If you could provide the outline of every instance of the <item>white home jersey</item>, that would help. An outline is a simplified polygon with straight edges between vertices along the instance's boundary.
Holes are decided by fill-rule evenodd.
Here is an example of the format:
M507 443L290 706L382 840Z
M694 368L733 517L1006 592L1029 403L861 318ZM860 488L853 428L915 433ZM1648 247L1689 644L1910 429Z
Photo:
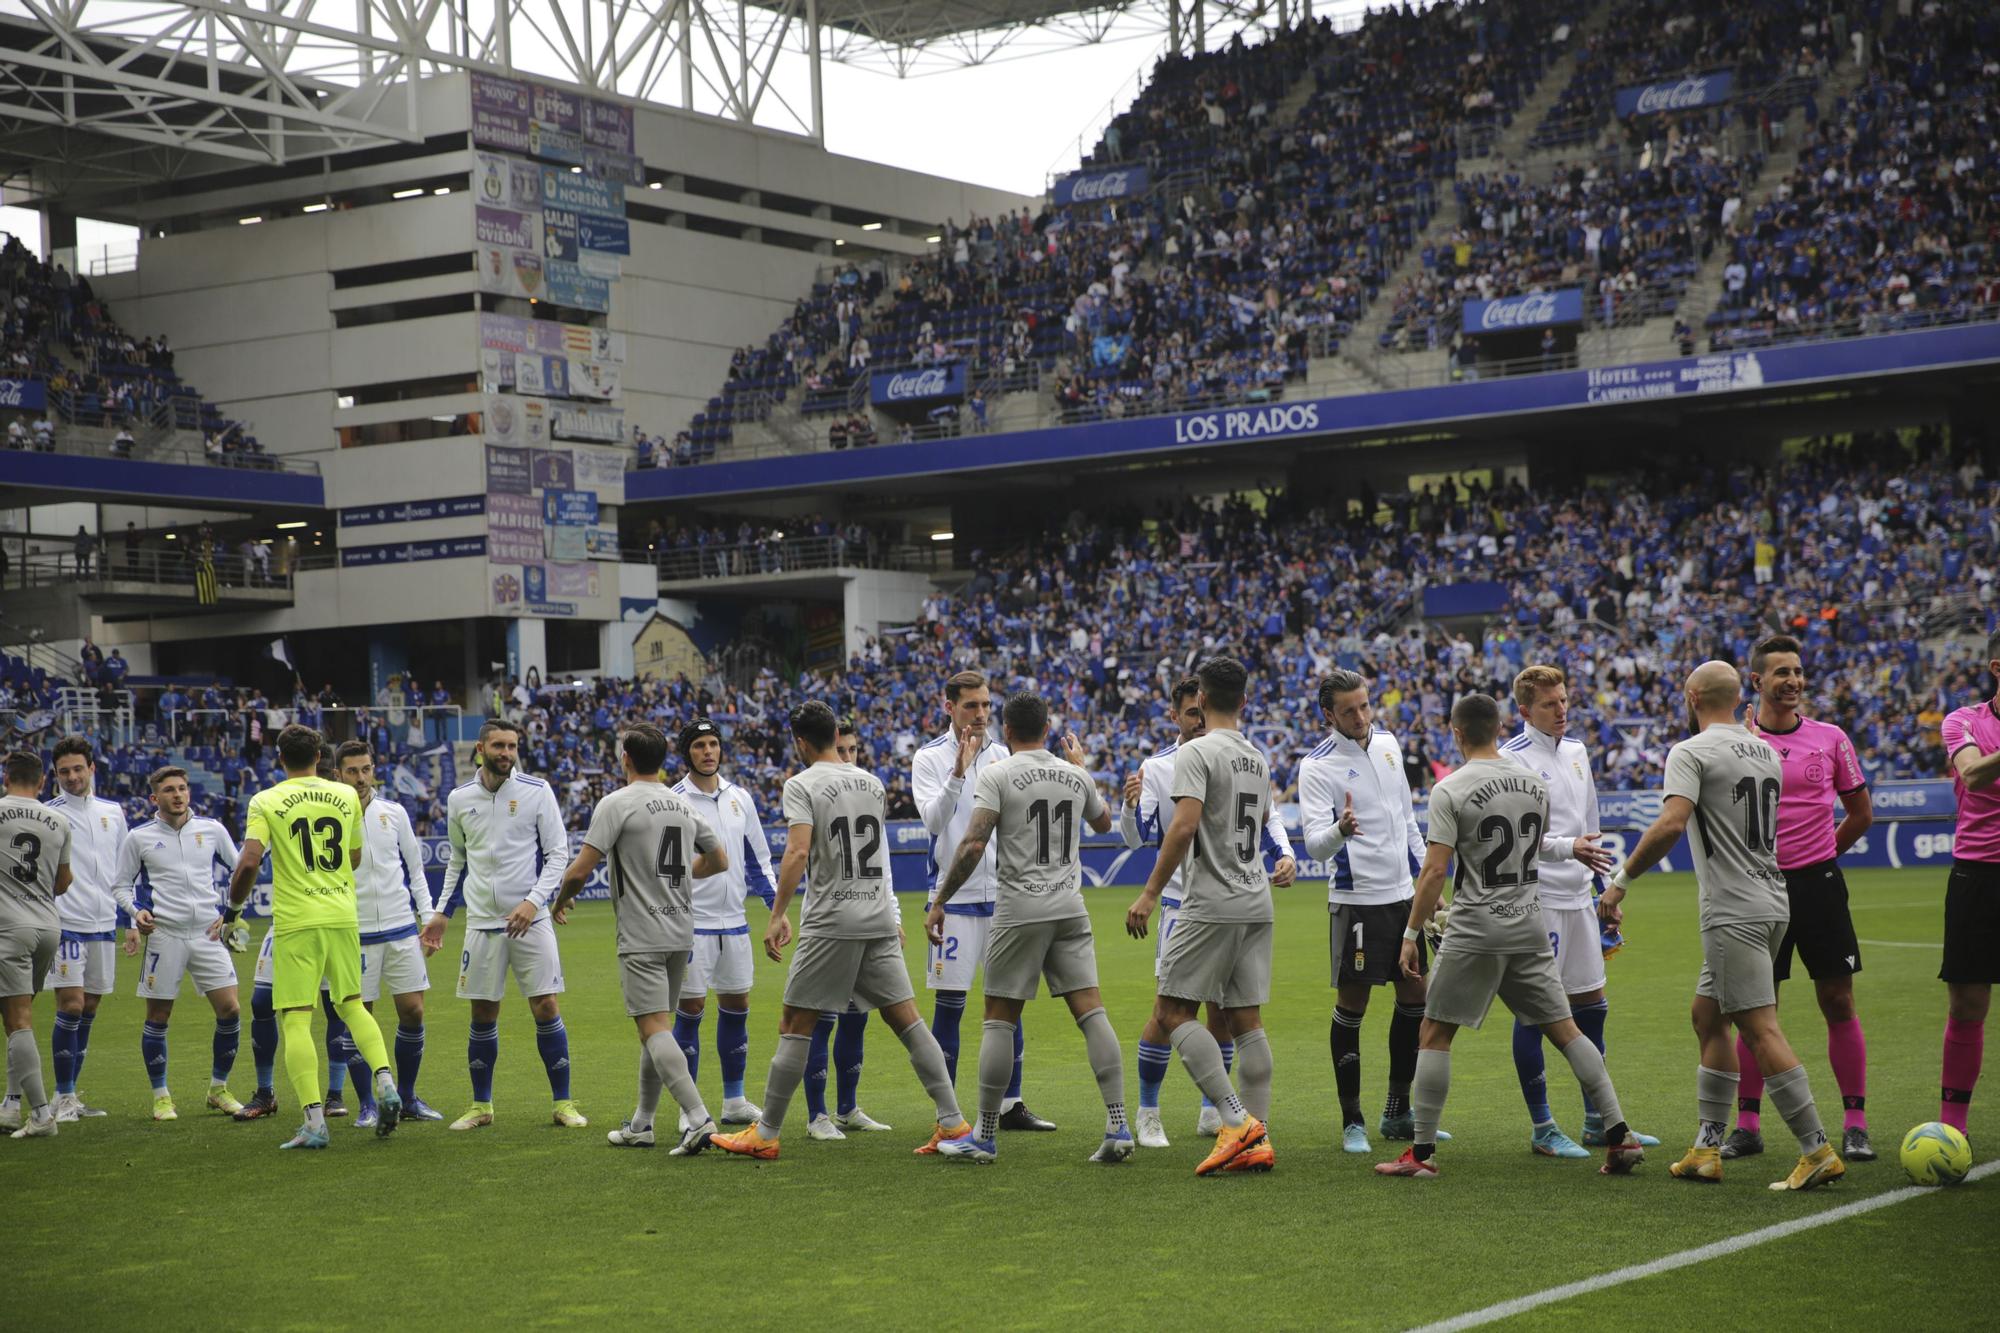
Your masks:
M1587 908L1592 906L1595 875L1588 867L1572 859L1577 837L1600 832L1600 814L1589 758L1582 742L1570 737L1555 738L1525 724L1520 734L1500 745L1502 756L1541 778L1549 790L1549 832L1542 842L1545 859L1539 867L1541 900L1546 907L1557 909Z
M111 892L127 827L122 808L115 802L92 796L78 798L60 793L46 804L68 818L72 831L70 858L72 881L68 891L57 900L63 930L81 935L109 935L115 931L117 904Z
M1176 740L1141 762L1141 790L1136 812L1129 807L1121 813L1120 832L1126 847L1159 846L1174 806L1171 794L1179 745ZM1261 845L1265 856L1276 859L1295 856L1281 813L1273 802L1267 819ZM1169 878L1161 894L1162 907L1175 910L1181 906L1184 863Z
M775 899L775 880L767 837L754 800L747 789L722 779L713 795L704 792L686 776L672 786L712 831L727 854L728 869L718 874L692 882L693 920L694 929L732 931L748 925L743 903L752 894L762 899L768 908Z
M949 730L923 745L912 757L912 792L923 824L932 837L927 886L927 902L935 899L936 890L970 822L978 777L986 767L1009 756L1006 747L989 739L961 778L953 775L958 743L955 732ZM950 915L992 916L994 909L996 851L990 839L981 861L944 910Z
M544 781L515 772L495 791L488 791L477 777L453 790L447 801L450 856L441 895L447 916L461 900L466 906L468 930L501 929L508 914L524 900L534 903L537 921L544 918L568 861L568 839L553 790Z
M1390 904L1406 900L1414 895L1414 875L1425 855L1425 841L1416 821L1412 793L1404 772L1401 748L1392 734L1377 727L1362 745L1335 731L1299 762L1299 792L1304 839L1309 855L1327 863L1330 906ZM1351 795L1360 833L1352 839L1342 834L1339 826L1347 796Z
M224 904L214 868L219 864L226 875L233 872L240 853L237 846L219 821L190 814L177 830L159 816L131 829L123 842L112 892L117 905L129 915L140 909L149 910L159 925L184 930L206 928L220 913Z
M422 850L402 805L377 793L361 810L363 855L355 874L358 920L362 944L381 943L417 935L421 920L436 911L423 867Z

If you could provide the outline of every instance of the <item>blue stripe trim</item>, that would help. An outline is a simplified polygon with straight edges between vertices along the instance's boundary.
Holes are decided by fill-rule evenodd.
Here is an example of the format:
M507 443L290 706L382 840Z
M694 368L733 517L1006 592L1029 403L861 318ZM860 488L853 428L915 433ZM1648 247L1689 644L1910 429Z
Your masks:
M1177 910L1182 906L1181 900L1177 899L1170 899L1163 896L1161 900L1161 905L1165 908Z
M1323 758L1330 754L1337 743L1334 739L1330 738L1321 743L1311 751L1308 757L1315 758Z
M722 937L747 935L750 931L747 923L740 926L728 928L695 928L693 934L698 937Z
M944 911L945 915L972 917L993 917L996 905L992 902L974 903L961 903L955 901L945 904Z
M544 787L548 785L543 780L529 776L517 773L511 776L517 781L525 785L539 787Z
M1176 741L1167 744L1156 752L1153 758L1164 758L1174 755L1177 751L1180 743Z
M385 943L397 940L416 937L420 932L420 928L413 921L402 926L388 930L375 932L365 932L360 935L360 942L364 945Z
M920 747L920 750L926 750L947 744L952 738L952 734L948 732L930 740Z
M1333 889L1340 891L1351 891L1354 887L1354 879L1350 863L1349 848L1344 843L1335 855L1334 862Z
M60 939L66 942L116 942L116 931L78 932L65 929L60 931Z

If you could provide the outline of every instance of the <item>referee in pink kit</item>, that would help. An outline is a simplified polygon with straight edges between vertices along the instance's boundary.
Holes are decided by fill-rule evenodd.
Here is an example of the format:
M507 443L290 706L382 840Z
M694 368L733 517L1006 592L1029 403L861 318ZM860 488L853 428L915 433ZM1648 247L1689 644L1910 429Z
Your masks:
M1752 726L1777 752L1782 766L1782 791L1776 821L1776 853L1792 915L1775 962L1775 981L1788 981L1795 953L1814 983L1818 1003L1827 1023L1828 1058L1845 1106L1840 1155L1847 1161L1875 1161L1866 1121L1866 1044L1854 1004L1853 975L1862 969L1860 950L1849 907L1847 887L1838 860L1872 826L1873 806L1852 742L1840 727L1799 715L1807 687L1800 643L1794 637L1779 635L1756 644L1751 657L1751 685L1760 695ZM1740 1075L1737 1128L1721 1148L1725 1160L1762 1152L1760 1121L1763 1078L1751 1049L1738 1037ZM1837 827L1831 813L1836 800L1843 810Z
M1958 709L1946 718L1941 731L1958 801L1953 864L1947 888L1941 980L1947 982L1949 999L1943 1046L1939 1120L1966 1132L1970 1100L1978 1078L1983 1054L1984 1026L1994 981L2000 977L2000 787L2000 689L1992 700ZM1987 642L1988 668L2000 686L2000 632Z

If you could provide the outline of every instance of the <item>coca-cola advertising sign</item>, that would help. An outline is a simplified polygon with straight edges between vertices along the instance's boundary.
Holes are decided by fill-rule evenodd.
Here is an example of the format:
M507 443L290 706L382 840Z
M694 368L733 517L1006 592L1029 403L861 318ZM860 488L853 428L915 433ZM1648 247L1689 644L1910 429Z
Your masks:
M1104 170L1075 173L1060 180L1055 187L1055 202L1059 205L1070 205L1107 202L1136 198L1144 194L1149 184L1149 170L1143 166L1130 166Z
M1569 288L1550 292L1535 292L1483 301L1467 301L1463 308L1463 331L1469 333L1500 333L1553 326L1580 324L1584 315L1581 288Z
M1686 75L1674 79L1620 89L1616 95L1616 110L1621 117L1698 109L1730 100L1733 94L1733 71L1724 70Z
M47 402L45 384L38 380L11 378L0 378L0 408L31 412L39 412L45 410Z
M875 373L871 378L871 401L876 406L917 405L934 406L943 402L961 400L966 394L966 377L964 363L955 361L944 364L908 367Z

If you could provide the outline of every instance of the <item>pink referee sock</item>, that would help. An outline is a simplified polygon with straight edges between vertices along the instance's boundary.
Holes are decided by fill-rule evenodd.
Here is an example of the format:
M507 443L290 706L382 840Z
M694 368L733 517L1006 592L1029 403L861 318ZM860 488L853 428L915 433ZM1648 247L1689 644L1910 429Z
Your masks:
M1966 1132L1970 1098L1979 1076L1983 1053L1984 1023L1948 1019L1944 1033L1939 1121Z
M1828 1025L1828 1056L1843 1101L1844 1111L1844 1129L1866 1128L1866 1044L1860 1021L1856 1018Z
M1761 1119L1761 1102L1764 1080L1751 1048L1739 1037L1737 1042L1740 1082L1738 1088L1738 1105L1737 1128L1754 1134L1760 1131Z

